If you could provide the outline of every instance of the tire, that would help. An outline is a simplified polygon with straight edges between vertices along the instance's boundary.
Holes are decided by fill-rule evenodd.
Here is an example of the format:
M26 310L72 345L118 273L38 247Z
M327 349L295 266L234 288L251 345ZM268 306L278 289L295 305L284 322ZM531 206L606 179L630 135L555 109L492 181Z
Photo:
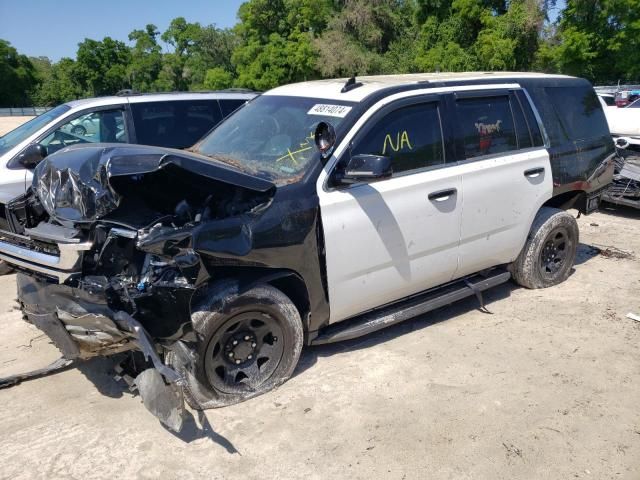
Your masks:
M85 136L87 132L85 127L81 125L76 125L72 127L71 132L73 134L79 136Z
M524 246L518 257L509 267L514 281L521 286L531 289L546 288L560 283L567 279L574 264L579 240L579 231L577 223L573 216L562 210L547 207L543 207L537 213Z
M221 291L217 289L216 295L202 303L193 310L191 318L193 327L198 337L194 350L193 361L189 368L177 362L175 356L169 356L168 361L187 380L183 388L185 399L192 408L199 409L217 408L241 402L275 389L290 378L299 360L304 338L301 318L297 308L285 294L270 285L260 284L241 294L237 294L237 286L229 285Z
M13 270L13 268L8 264L4 261L0 260L0 275L5 275L12 272Z

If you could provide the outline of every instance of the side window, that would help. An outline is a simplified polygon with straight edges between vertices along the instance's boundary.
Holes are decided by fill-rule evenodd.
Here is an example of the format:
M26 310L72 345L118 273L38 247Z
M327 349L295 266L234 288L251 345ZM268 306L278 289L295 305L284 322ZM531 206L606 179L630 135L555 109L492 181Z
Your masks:
M219 102L223 117L226 117L233 112L242 105L246 103L246 100L220 100Z
M85 143L128 143L128 138L124 118L124 112L119 109L115 110L104 110L83 114L76 117L59 127L39 142L46 147L49 154L53 153L67 146Z
M509 101L509 97L505 95L492 97L460 99L456 102L459 125L464 141L465 157L468 159L480 156L517 150L516 134Z
M544 142L542 136L538 122L534 114L529 101L524 92L519 90L515 92L518 101L524 113L526 121L530 131L534 147L544 146Z
M391 156L394 174L427 167L444 163L442 136L438 107L436 103L427 103L401 108L390 113L378 120L371 130L357 144L352 151L352 155L363 154Z
M186 101L180 101L132 103L131 108L136 132L137 142L141 144L173 148L186 148L191 146L195 143L221 120L221 116L216 100Z

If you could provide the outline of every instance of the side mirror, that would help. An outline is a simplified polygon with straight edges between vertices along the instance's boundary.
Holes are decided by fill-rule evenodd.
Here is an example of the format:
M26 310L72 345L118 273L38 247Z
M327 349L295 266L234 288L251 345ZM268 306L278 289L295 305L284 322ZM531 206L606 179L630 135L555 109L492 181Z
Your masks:
M18 164L27 169L32 169L36 167L48 154L46 148L40 144L35 143L28 145L26 149L18 156L17 161Z
M336 141L336 136L334 127L330 123L324 122L320 122L316 128L314 136L315 143L317 148L320 152L323 159L327 158L329 156Z
M383 180L391 177L393 172L392 165L390 157L375 155L362 154L355 155L349 160L340 183L349 184L361 182L369 182Z

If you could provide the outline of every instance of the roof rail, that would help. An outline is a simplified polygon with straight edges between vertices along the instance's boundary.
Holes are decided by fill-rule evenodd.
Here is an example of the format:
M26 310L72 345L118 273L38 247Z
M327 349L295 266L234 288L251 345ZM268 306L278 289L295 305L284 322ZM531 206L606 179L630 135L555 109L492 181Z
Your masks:
M119 90L115 95L116 96L126 96L137 95L141 95L141 93L132 89L121 89L123 90Z

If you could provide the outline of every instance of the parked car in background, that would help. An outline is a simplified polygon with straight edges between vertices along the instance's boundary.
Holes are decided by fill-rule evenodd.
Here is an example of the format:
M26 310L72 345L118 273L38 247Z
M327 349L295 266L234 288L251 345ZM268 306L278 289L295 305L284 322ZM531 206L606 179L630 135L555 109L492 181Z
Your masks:
M640 90L623 90L616 93L615 98L616 106L620 108L625 107L639 98L640 98Z
M31 120L0 137L0 198L9 198L25 191L31 180L31 168L24 168L35 166L38 160L67 146L78 144L99 143L129 143L151 145L180 149L190 147L222 119L241 105L257 95L253 91L227 91L200 93L180 93L138 94L127 92L121 95L77 100L58 106Z
M602 100L603 104L603 108L617 108L616 102L615 99L615 94L609 93L597 93L598 97Z
M144 404L172 428L180 429L183 398L196 409L219 407L242 401L276 388L292 375L304 345L315 345L355 338L475 294L482 304L482 291L511 279L528 288L544 288L563 282L571 273L579 241L578 224L566 210L574 208L585 214L595 211L612 178L614 147L598 98L587 80L557 75L495 72L397 75L306 82L272 89L227 118L188 152L154 147L106 145L64 148L38 165L30 191L4 205L5 230L0 246L0 257L18 268L18 297L24 316L50 336L66 358L85 358L130 350L144 353L148 363L138 361L135 382ZM147 111L148 119L163 118L163 109Z
M77 100L58 106L31 120L0 137L0 201L6 201L24 192L31 182L33 168L45 157L59 150L72 145L99 143L128 143L150 145L181 149L190 147L224 118L258 94L245 90L229 90L220 92L188 93L135 94L127 92L121 95ZM0 275L8 271L7 265L0 261Z
M614 139L624 138L632 150L640 147L640 100L636 100L623 108L613 108L608 106L603 95L598 95L599 99L604 111L611 134Z

